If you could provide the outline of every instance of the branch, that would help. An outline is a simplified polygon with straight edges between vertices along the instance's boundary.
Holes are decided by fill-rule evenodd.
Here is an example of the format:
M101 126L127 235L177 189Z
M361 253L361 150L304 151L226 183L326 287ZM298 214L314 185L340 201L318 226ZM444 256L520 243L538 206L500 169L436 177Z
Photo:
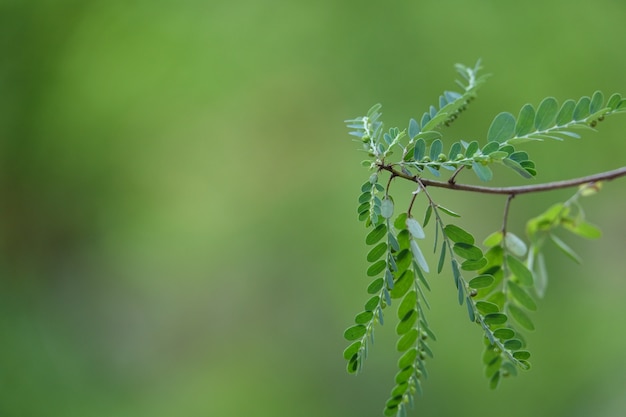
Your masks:
M574 179L559 181L533 185L505 187L492 187L452 183L426 179L421 177L408 175L395 169L392 164L378 163L379 170L384 170L389 172L394 176L403 178L422 185L456 190L490 194L495 194L514 195L548 191L572 187L584 184L593 183L600 181L607 181L621 177L626 176L626 167L622 167L617 169Z

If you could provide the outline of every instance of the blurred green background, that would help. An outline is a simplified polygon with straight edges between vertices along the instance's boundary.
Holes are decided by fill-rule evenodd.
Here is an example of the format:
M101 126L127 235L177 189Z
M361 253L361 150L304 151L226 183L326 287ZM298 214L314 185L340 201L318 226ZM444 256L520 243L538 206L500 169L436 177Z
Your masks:
M581 1L398 1L394 2L182 1L0 0L0 417L99 416L378 416L392 386L395 363L393 322L380 329L364 373L356 379L344 372L342 333L366 299L364 230L356 218L356 199L367 172L341 121L364 114L373 103L382 102L386 126L406 126L409 117L418 117L446 89L455 89L453 63L473 64L479 57L492 76L468 111L450 129L454 138L482 140L494 115L552 95L562 100L601 91L626 93L626 3L617 0ZM568 240L586 261L581 267L550 250L550 287L534 318L538 329L530 337L534 369L490 392L481 367L481 334L457 304L452 279L432 277L430 324L439 336L416 416L548 416L623 417L626 404L624 241L626 197L621 179L584 203L589 218L605 231L600 242ZM626 118L614 117L581 140L527 145L542 182L589 174L626 165ZM464 215L463 224L482 237L499 227L503 198L434 191L441 202ZM572 190L516 198L511 213L511 229L522 235L524 220L572 194ZM499 185L524 183L501 168Z

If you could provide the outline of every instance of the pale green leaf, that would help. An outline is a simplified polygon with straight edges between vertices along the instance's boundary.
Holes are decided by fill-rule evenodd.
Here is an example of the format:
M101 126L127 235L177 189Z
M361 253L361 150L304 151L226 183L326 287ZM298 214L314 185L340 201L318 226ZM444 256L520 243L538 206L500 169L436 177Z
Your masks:
M516 124L515 117L511 114L507 112L502 112L496 116L491 124L487 134L487 138L488 142L495 141L501 143L506 141L514 136L515 126Z
M543 131L554 125L559 107L557 100L553 97L546 97L540 104L537 110L535 118L535 129L539 131Z
M505 246L510 252L519 257L525 256L527 249L525 242L516 235L508 231L504 236Z
M406 219L406 225L412 237L418 239L422 239L426 236L425 235L424 231L418 221L411 217Z
M429 269L425 259L416 241L415 240L411 240L410 244L412 253L414 258L416 262L423 271L428 273Z
M520 111L515 128L515 136L523 136L529 133L533 130L534 126L535 115L535 111L534 107L530 104L525 104Z

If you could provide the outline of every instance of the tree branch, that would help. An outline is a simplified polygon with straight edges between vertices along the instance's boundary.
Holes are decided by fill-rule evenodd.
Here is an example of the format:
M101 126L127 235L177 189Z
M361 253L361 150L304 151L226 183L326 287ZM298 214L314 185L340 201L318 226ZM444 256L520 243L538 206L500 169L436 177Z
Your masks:
M621 177L626 176L626 167L622 167L617 169L574 179L532 185L505 187L492 187L464 184L437 181L409 175L395 169L392 164L386 164L382 163L378 164L379 170L384 170L390 172L393 176L402 178L426 186L436 187L464 191L491 194L515 195L555 190L601 181L607 181Z

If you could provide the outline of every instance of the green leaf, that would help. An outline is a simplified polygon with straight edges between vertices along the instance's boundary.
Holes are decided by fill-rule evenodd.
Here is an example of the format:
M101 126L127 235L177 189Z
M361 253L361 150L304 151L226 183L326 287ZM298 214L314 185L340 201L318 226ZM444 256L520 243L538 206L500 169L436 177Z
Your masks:
M536 130L541 131L545 130L554 125L556 118L557 113L559 108L557 100L553 97L546 97L540 104L537 110L535 118L535 126Z
M556 123L559 127L565 125L574 120L574 111L576 107L576 101L569 99L564 102L561 107L557 115L556 119Z
M609 98L607 102L606 106L611 109L615 109L619 104L621 100L621 94L617 93L613 93Z
M482 163L474 161L472 161L472 167L475 173L481 181L485 181L485 182L489 181L493 178L493 174L491 170L487 165L483 165Z
M423 227L426 227L429 222L430 219L432 214L432 206L430 205L428 205L426 209L425 216L423 223Z
M488 313L484 318L484 322L489 325L491 324L498 325L506 323L508 319L506 315L507 314L499 313Z
M349 360L355 355L357 354L361 346L362 342L360 341L356 341L350 345L345 349L343 353L344 359Z
M388 197L387 196L382 200L381 207L381 213L382 217L387 219L392 217L394 209L394 204L392 200Z
M420 128L419 125L415 119L411 118L409 123L408 132L409 138L412 139L420 132Z
M413 365L413 363L414 363L418 353L417 348L412 348L405 352L399 359L397 364L399 369L403 369L409 366Z
M523 240L516 235L510 232L506 232L504 239L505 243L505 247L512 253L516 256L521 257L525 255L527 251L527 247Z
M600 91L595 91L593 95L592 96L590 104L590 113L593 114L603 109L604 97L602 92Z
M402 352L407 350L414 345L417 339L418 335L418 331L416 329L412 329L402 336L398 341L396 345L397 351Z
M379 259L382 255L386 253L388 247L386 242L381 242L380 243L370 250L368 254L367 255L367 261L369 262L373 262Z
M378 275L381 272L386 268L387 264L386 260L380 260L370 266L367 271L367 275L371 277Z
M528 293L514 282L508 282L508 289L515 300L521 305L527 309L531 311L536 311L537 307L536 303Z
M462 243L472 245L475 243L474 237L468 232L458 226L453 224L449 224L445 226L444 231L447 237L451 240L456 243Z
M465 243L459 242L461 243L456 243L453 247L454 252L459 256L465 259L472 260L478 260L482 258L483 254L481 250L477 247L473 245Z
M438 210L439 209L446 214L452 217L456 217L458 218L462 216L440 205L437 205Z
M530 352L526 351L517 351L513 353L513 357L519 360L527 360L529 359L531 355Z
M512 304L508 304L508 311L511 316L517 322L523 327L528 330L532 331L535 329L534 325L530 319L524 311L520 308Z
M476 307L480 313L484 315L492 313L496 313L500 311L497 305L493 303L485 301L479 301L476 303Z
M371 311L364 311L360 313L355 317L355 323L360 324L366 324L372 320L373 316L373 312Z
M562 226L571 232L588 239L596 239L602 236L602 231L594 225L582 220L573 224L571 223L563 223Z
M474 260L468 260L464 261L461 265L461 269L468 271L477 271L481 269L486 266L488 262L486 258L482 258Z
M516 161L513 160L509 158L506 158L502 160L503 164L517 172L518 174L525 178L530 178L533 176Z
M422 239L426 236L419 222L413 218L411 217L406 219L406 224L407 228L412 236L414 238L418 239Z
M581 260L579 256L564 242L553 234L550 234L550 238L561 251L571 259L577 263L581 264Z
M505 340L512 339L515 335L515 331L509 328L499 328L494 331L494 336L499 339L501 340Z
M533 276L531 271L519 260L513 256L507 254L506 261L508 266L513 275L517 278L520 285L529 287L533 285Z
M376 243L382 239L386 234L387 230L387 228L385 224L380 224L374 228L366 237L366 244L368 245L372 245Z
M573 117L574 120L579 121L584 119L588 117L590 113L590 98L585 96L580 98L574 110Z
M393 288L390 293L391 299L397 299L403 297L414 284L414 276L412 270L405 270L395 282Z
M370 294L375 294L379 292L382 288L384 284L384 279L382 278L377 278L371 282L366 291ZM395 291L395 286L394 289Z
M487 247L491 247L499 245L502 240L502 232L500 231L496 231L488 236L483 242L483 245Z
M423 139L419 139L415 142L414 153L414 157L415 161L420 161L424 158L426 150L426 143Z
M500 144L499 143L494 141L495 142L489 142L483 147L481 151L483 155L489 155L499 150L500 146Z
M514 350L519 350L523 345L521 341L517 339L510 339L512 340L507 340L504 344L504 345L506 349L516 351Z
M372 311L377 308L381 300L380 301L380 296L372 296L366 303L364 307L366 311Z
M412 328L413 328L418 316L417 311L412 309L396 326L396 332L398 335L402 335L408 332Z
M446 244L444 241L441 246L440 256L439 258L437 270L438 273L441 273L442 270L445 262L446 252Z
M535 117L535 111L534 107L530 104L525 104L520 111L515 128L515 136L523 136L529 133L533 130Z
M432 142L430 149L429 155L432 161L436 161L440 153L442 153L443 148L443 144L441 140L437 139Z
M418 245L415 241L416 240L411 240L410 244L412 253L414 258L416 262L423 271L428 273L429 269L425 259Z
M344 338L350 341L355 340L361 338L366 334L367 330L366 326L359 324L357 324L345 330L344 334Z
M473 141L471 142L470 142L466 149L465 156L468 158L473 158L479 148L479 145L477 141Z
M507 112L502 112L495 117L488 131L487 138L488 142L495 141L501 143L506 141L514 136L515 126L516 123L515 118L513 115Z
M417 292L415 290L408 292L398 307L397 315L400 320L407 315L410 311L414 310L416 305L417 299Z
M470 288L477 289L486 288L492 285L494 281L494 277L491 275L480 275L470 280L468 284Z

